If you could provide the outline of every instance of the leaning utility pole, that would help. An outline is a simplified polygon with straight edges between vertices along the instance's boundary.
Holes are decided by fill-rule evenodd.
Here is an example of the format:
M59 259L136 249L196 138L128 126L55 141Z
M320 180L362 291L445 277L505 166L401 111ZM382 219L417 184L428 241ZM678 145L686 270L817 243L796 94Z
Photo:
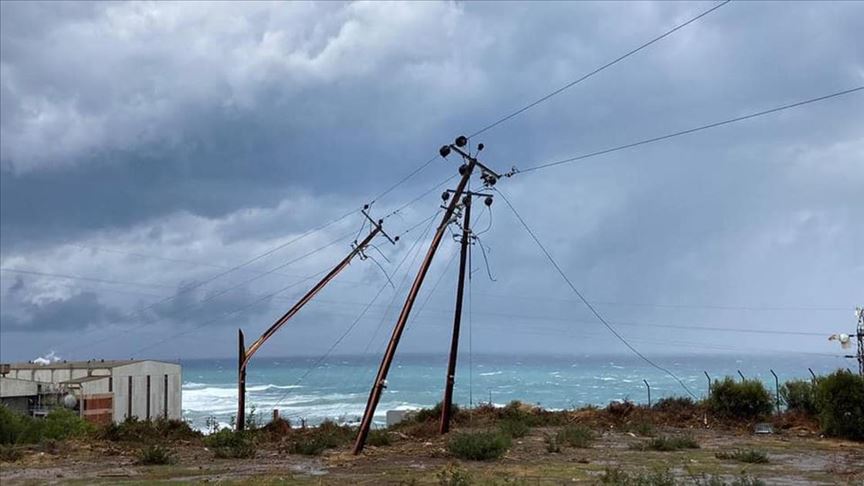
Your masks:
M864 309L859 307L856 308L857 326L856 332L857 340L857 358L859 366L859 374L864 378Z
M444 434L448 432L452 413L452 399L457 360L464 291L466 268L466 264L468 260L469 245L473 244L474 236L470 227L471 215L471 205L473 197L485 197L485 206L492 206L492 194L484 194L466 191L462 201L463 213L463 219L462 234L460 244L460 262L458 278L453 330L443 399L440 420L439 433ZM441 197L446 201L450 194L449 189Z
M236 423L236 429L242 431L245 427L246 368L252 357L264 343L290 319L321 290L347 266L355 256L359 255L364 258L364 250L379 233L385 236L391 243L395 244L399 237L392 238L382 229L383 220L374 221L367 213L368 206L367 204L361 212L369 221L373 228L367 236L360 242L355 241L349 254L341 261L280 318L273 324L254 342L246 349L244 342L244 335L242 329L238 329L239 336L238 375L238 405Z
M452 194L452 198L446 207L444 215L433 237L426 255L422 262L393 330L391 337L381 363L371 390L353 449L355 455L362 451L372 423L375 412L383 391L386 386L386 379L399 342L416 299L445 231L451 220L475 168L479 166L482 171L482 180L491 187L500 176L480 162L475 157L461 149L466 146L468 141L467 137L459 136L454 143L440 147L439 154L445 158L453 151L457 152L466 162L459 167L459 172L462 177ZM484 147L481 143L478 147L478 152Z

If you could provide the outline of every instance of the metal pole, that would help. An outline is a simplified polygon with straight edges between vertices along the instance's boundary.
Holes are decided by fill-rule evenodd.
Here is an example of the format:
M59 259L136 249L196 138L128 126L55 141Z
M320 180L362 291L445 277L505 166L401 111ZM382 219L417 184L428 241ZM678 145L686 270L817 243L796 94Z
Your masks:
M808 367L808 370L810 373L811 374L813 383L815 383L817 379L816 375L815 374L812 369L813 368Z
M746 379L740 370L737 370L738 373L742 380L742 381L746 381Z
M469 193L463 199L464 206L462 238L460 248L460 260L453 328L449 359L445 385L445 391L441 411L439 433L444 434L449 431L452 405L452 396L455 378L463 300L468 247L471 236L469 227L471 214L471 203L472 197Z
M780 412L780 400L779 383L779 379L777 375L773 370L774 369L769 369L769 370L774 377L775 379L775 393L777 413L779 414Z
M245 429L245 411L246 377L246 365L245 367L246 353L244 335L242 329L238 329L238 342L239 346L238 361L238 407L235 427L237 431L241 431Z
M453 194L440 224L432 240L426 256L423 261L413 283L394 328L371 390L353 449L355 455L362 451L371 426L375 410L380 400L381 394L386 385L386 380L394 355L408 318L446 228L465 189L477 162L474 157L467 157L468 163L459 168L462 178Z
M864 311L860 308L856 308L856 312L858 319L857 327L856 331L858 348L857 357L859 365L859 374L864 378Z
M651 408L651 389L649 383L646 381L648 380L643 379L643 381L645 384L647 388L648 396L648 407Z
M241 341L241 357L238 364L238 405L237 430L243 430L244 424L241 418L245 418L245 389L246 369L251 358L263 344L289 320L349 264L354 257L362 251L370 243L373 238L383 231L380 219L377 224L373 221L374 228L360 243L356 244L349 254L341 261L282 316L273 324L254 342L247 349L243 349L242 338L242 332L240 333Z
M711 393L712 386L711 383L711 379L707 371L703 371L704 375L706 376L708 387L708 395L712 394Z

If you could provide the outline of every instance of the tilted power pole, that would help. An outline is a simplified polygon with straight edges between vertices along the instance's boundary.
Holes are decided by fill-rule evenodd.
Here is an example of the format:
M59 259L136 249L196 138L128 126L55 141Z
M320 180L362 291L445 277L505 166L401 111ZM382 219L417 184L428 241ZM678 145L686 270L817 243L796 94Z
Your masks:
M482 171L482 177L487 185L493 185L500 176L480 162L473 156L463 150L468 141L466 137L460 135L453 144L442 146L439 152L442 157L446 157L453 151L461 155L466 162L459 167L461 178L452 194L452 198L446 207L444 215L433 237L429 248L406 298L405 302L395 325L370 393L352 453L359 454L363 450L381 394L386 386L386 380L395 352L416 299L445 231L451 220L471 177L474 170L479 166ZM481 143L478 147L478 153L483 147Z
M439 433L444 434L449 431L452 409L452 400L456 369L463 303L466 268L468 257L469 245L473 244L474 235L470 227L471 215L471 205L473 197L485 197L485 204L490 207L492 203L492 195L466 191L462 201L463 213L462 235L460 242L460 263L458 277L453 330L443 399L440 420ZM450 191L446 191L443 196L446 200Z
M237 431L245 429L246 369L251 358L270 337L274 334L347 266L355 256L360 255L364 258L364 250L377 235L381 234L394 244L398 241L398 237L392 238L383 231L383 220L374 221L366 211L368 204L361 213L369 220L372 229L362 241L354 243L348 255L341 261L282 316L263 333L260 337L247 348L245 349L243 329L238 329L239 336L238 373L238 404L236 424Z

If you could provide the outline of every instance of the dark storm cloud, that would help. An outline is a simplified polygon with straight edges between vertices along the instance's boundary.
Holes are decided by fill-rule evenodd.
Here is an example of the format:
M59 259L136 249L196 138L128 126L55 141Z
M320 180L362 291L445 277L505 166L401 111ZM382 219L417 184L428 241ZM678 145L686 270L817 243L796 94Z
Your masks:
M25 332L33 335L48 331L59 331L91 326L97 327L109 323L114 322L121 317L121 313L105 306L100 303L98 295L91 292L86 292L64 299L41 303L27 303L19 307L18 311L23 311L27 317L18 317L14 315L3 314L3 328L11 332Z
M178 292L178 282L201 281L357 206L427 159L441 143L474 130L581 75L710 6L702 3L228 4L2 3L2 143L0 153L0 229L3 266L164 286L171 300L147 314L154 322L143 334L192 328L236 310L291 280L271 276L202 304L203 300L253 274L235 272L193 292ZM608 302L603 311L619 321L832 330L851 316L864 270L864 234L853 208L864 206L860 190L864 177L864 96L858 94L762 119L502 181L504 190L590 299ZM479 137L487 161L502 170L577 155L864 84L864 8L858 3L739 3L728 5L644 51ZM494 229L485 237L497 283L476 276L479 337L491 349L620 350L602 329L565 322L590 318L565 290L500 201L493 208ZM38 305L72 306L79 327L126 329L130 312L154 299L110 292L107 287L73 291L79 283L3 275L4 332L56 321ZM342 330L383 280L371 262L356 262L344 278L359 285L339 283L299 317L288 335L277 337L273 350L313 352L328 347L321 337ZM257 331L282 312L294 294L288 293L188 336L169 355L199 338L213 344L189 351L230 355L235 324ZM452 291L443 283L404 340L407 350L445 349ZM840 311L778 313L637 307L634 303L823 305ZM382 215L454 172L455 161L439 161L373 208ZM357 229L360 220L350 219L309 242L299 243L249 267L262 272ZM343 350L362 351L377 324L390 327L395 310L375 307ZM397 232L428 216L437 204L437 192L386 223ZM346 242L287 272L295 277L314 274L341 258ZM677 339L676 331L631 328L634 339ZM799 349L811 342L789 338L770 343L780 349ZM47 350L29 334L26 354ZM119 344L120 353L132 352L145 338ZM494 315L554 317L541 323ZM405 245L387 252L396 263L407 250ZM714 341L731 347L735 336L719 334ZM3 339L3 353L17 349L13 339ZM590 332L574 342L573 329ZM705 335L684 335L680 340L701 340Z

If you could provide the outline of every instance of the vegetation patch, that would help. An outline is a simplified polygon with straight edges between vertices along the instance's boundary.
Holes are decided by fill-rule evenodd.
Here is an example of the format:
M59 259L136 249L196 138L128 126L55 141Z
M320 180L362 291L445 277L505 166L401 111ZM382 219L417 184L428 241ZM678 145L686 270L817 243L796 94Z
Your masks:
M814 382L807 380L791 380L784 383L780 389L780 395L788 411L799 411L808 414L815 415L817 412Z
M0 462L15 462L21 459L22 455L21 451L17 447L13 445L4 445L0 444Z
M604 473L600 478L600 483L621 486L673 486L677 484L675 478L668 469L661 470L645 473L628 473L619 468L607 468Z
M458 458L470 460L488 460L500 458L509 448L511 444L510 437L499 432L462 432L454 435L448 442L447 447L449 452Z
M37 419L19 414L0 405L0 444L36 444L48 440L63 440L69 438L82 437L94 431L92 425L82 419L75 413L69 410L59 408L52 411L43 419Z
M500 432L512 438L522 438L530 432L530 427L527 420L521 420L512 418L510 419L505 419L498 423L498 427Z
M469 486L473 484L473 478L467 471L454 464L449 464L437 473L436 474L436 478L440 486Z
M844 370L838 370L833 373L818 380L815 392L815 399L820 425L825 434L855 440L864 440L864 377L858 376Z
M707 403L712 412L723 418L732 419L754 420L762 418L773 412L774 402L771 396L759 380L750 380L736 381L730 377L726 377L721 381L717 380L713 384Z
M593 431L585 426L577 425L568 425L561 429L557 434L557 442L567 446L581 448L590 448L595 439L595 435Z
M722 460L731 460L748 463L763 464L770 462L765 452L751 449L746 450L742 449L737 449L732 451L722 451L715 454L715 457Z
M220 458L254 458L257 452L257 445L252 431L235 431L229 428L225 428L205 438L205 444L213 449L215 457Z
M326 420L317 427L304 428L295 430L295 435L289 442L287 446L287 452L292 454L313 455L320 455L324 450L337 447L351 442L354 437L355 430L348 426L337 425L334 421ZM389 440L389 434L385 439L379 435L379 431L373 431L367 438L367 443L371 444L370 440Z
M630 448L637 450L648 450L666 452L688 449L696 449L701 448L692 436L659 436L645 442L635 444Z
M546 451L549 453L561 453L561 448L556 435L552 434L544 434L544 440L546 447Z
M378 446L376 447L388 446L392 444L392 438L389 432L385 430L372 430L369 434L366 443L371 446Z
M152 443L177 440L192 440L202 437L201 433L191 428L189 424L182 420L159 418L155 420L139 420L135 417L130 417L122 422L110 424L100 429L97 433L97 437L106 440L118 442L135 442Z
M139 454L138 463L142 465L163 465L172 464L175 462L175 458L169 449L158 445L151 445L141 450Z

